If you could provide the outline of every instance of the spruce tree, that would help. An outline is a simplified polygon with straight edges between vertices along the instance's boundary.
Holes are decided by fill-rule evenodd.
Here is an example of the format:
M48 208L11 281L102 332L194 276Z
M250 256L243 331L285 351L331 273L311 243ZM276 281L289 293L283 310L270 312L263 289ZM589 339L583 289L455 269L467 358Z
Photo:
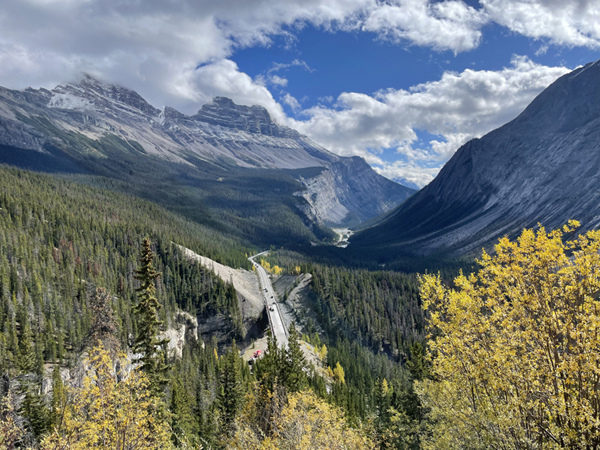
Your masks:
M194 447L193 443L197 440L197 436L199 432L199 426L197 417L194 410L194 403L188 392L186 387L179 376L172 380L171 389L171 400L170 404L171 418L172 440L173 444L178 448L183 448Z
M46 406L43 396L37 392L31 392L37 387L31 386L24 386L23 389L24 396L19 413L27 420L28 427L33 433L36 438L38 438L47 431L51 424L50 412Z
M300 342L300 336L292 322L289 329L288 346L286 351L284 369L284 384L290 392L297 392L306 386L306 376L304 369L306 365L306 361Z
M271 392L273 392L276 385L282 382L283 362L284 356L278 346L274 334L269 332L267 340L267 348L262 357L255 362L255 371L257 380Z
M53 369L52 380L52 394L51 401L50 422L52 426L60 426L67 400L67 394L60 372L60 367L57 363Z
M18 342L18 366L22 373L31 373L35 371L37 367L36 354L33 339L33 335L28 318L27 313L23 307L20 307L17 316L19 322L20 330Z
M242 376L240 368L238 350L237 346L234 339L232 347L226 354L221 362L221 365L219 373L220 389L218 398L220 415L221 429L224 433L229 434L232 430L233 423L242 404L243 396Z
M140 267L135 273L135 278L140 281L141 286L135 290L138 294L138 302L133 309L137 317L137 336L134 343L133 350L140 355L135 360L141 363L141 368L147 375L155 392L160 393L168 381L169 366L167 362L166 347L168 340L159 338L160 329L162 324L157 314L161 308L156 295L155 279L160 276L153 266L154 253L152 252L150 239L146 237L143 242L142 255L140 259Z

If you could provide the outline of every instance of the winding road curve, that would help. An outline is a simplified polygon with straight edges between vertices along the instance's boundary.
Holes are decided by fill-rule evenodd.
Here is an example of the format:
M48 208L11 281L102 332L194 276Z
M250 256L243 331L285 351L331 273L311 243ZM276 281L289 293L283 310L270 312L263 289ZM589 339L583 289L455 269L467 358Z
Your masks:
M287 330L282 317L277 300L277 296L273 288L267 272L255 259L260 256L268 254L268 250L247 258L253 263L258 275L261 289L265 303L271 329L275 336L279 346L283 348L287 348L288 342Z

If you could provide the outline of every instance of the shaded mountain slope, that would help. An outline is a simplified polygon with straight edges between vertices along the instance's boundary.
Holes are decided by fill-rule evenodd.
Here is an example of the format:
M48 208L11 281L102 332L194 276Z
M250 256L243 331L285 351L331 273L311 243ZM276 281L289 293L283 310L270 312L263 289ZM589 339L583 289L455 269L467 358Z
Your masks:
M584 229L596 228L600 223L600 61L587 65L561 77L538 96L516 119L478 139L474 139L461 147L430 184L403 204L383 222L355 236L352 244L363 249L388 249L394 252L424 255L438 253L457 255L479 250L503 235L518 232L521 228L535 226L538 222L549 228L557 227L571 219L581 220Z

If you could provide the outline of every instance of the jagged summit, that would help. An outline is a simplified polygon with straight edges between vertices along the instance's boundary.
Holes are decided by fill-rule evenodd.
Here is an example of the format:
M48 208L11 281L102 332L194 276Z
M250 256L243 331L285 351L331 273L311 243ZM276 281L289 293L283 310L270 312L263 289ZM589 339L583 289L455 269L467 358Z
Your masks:
M561 77L545 90L514 120L478 139L474 139L461 147L430 184L402 205L388 220L356 237L355 244L360 245L395 246L420 253L449 252L456 254L478 250L505 234L518 233L521 228L536 226L538 222L551 229L560 226L570 219L579 219L585 229L597 228L600 224L600 60L575 70Z
M127 107L132 108L146 115L155 116L159 114L160 110L152 106L136 92L121 86L113 84L104 83L88 74L83 73L78 81L58 86L52 90L53 94L49 102L50 107L69 109L89 110L108 107L111 102Z
M212 102L204 105L192 118L204 122L229 128L255 133L263 134L268 136L289 137L298 137L301 135L294 130L277 125L272 119L266 108L256 105L251 106L237 105L230 98L218 96L214 98Z
M105 83L84 72L77 81L58 86L51 91L30 89L32 93L47 93L48 107L82 111L119 107L126 110L132 108L137 111L152 118L170 119L176 121L195 121L219 126L230 129L268 136L280 137L297 138L301 136L297 131L277 124L272 119L266 108L258 105L249 106L239 105L227 97L217 96L209 103L203 105L195 115L188 116L167 105L162 111L149 104L146 100L135 91L115 84Z

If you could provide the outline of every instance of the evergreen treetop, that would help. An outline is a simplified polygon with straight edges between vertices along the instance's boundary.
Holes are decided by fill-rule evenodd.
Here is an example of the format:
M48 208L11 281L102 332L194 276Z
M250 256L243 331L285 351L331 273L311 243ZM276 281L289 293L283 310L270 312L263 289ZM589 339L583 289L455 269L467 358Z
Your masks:
M152 388L158 392L168 383L169 366L167 362L166 347L168 340L159 337L162 322L158 315L161 306L156 297L156 290L155 281L160 275L155 269L153 265L154 254L151 247L150 239L146 237L143 242L142 253L140 260L140 267L135 273L135 278L141 282L141 286L136 290L139 300L133 309L138 319L138 331L133 348L134 352L141 355L135 359L141 363L141 368L149 378Z

